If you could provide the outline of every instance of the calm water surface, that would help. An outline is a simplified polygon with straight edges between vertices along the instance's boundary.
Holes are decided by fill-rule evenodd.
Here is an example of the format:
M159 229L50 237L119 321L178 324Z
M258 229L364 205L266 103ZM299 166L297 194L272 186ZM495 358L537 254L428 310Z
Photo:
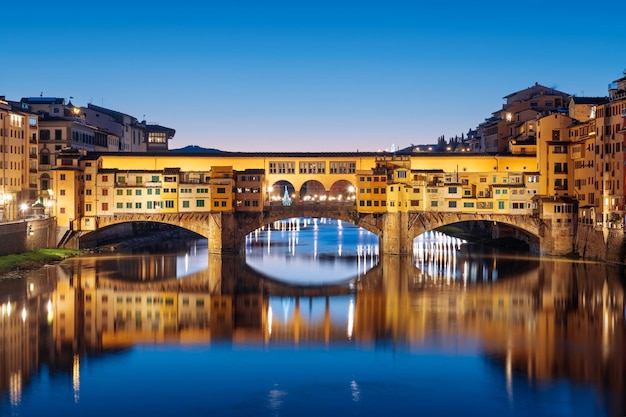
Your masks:
M625 416L626 368L624 277L622 269L601 264L542 259L486 251L434 233L416 239L413 257L379 256L376 238L359 229L331 221L284 223L248 236L244 257L209 256L203 241L161 254L101 255L77 258L30 274L24 279L1 282L0 416L168 416L311 416L315 415L400 416L428 415L502 416Z

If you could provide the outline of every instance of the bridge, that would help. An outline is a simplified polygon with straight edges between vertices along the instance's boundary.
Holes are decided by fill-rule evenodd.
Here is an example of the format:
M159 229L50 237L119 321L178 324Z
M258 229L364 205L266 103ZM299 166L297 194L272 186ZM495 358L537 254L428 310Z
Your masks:
M554 243L551 222L547 222L536 216L492 213L444 212L433 211L396 213L363 213L358 211L355 203L301 203L288 206L278 205L270 205L260 212L192 212L151 214L153 213L123 213L96 218L97 231L111 226L133 222L153 222L167 224L187 229L208 239L210 253L240 253L243 249L246 235L266 225L282 220L301 217L328 218L340 220L354 224L377 235L380 242L381 253L394 254L408 254L412 253L414 239L422 233L455 223L484 221L490 223L497 231L499 226L507 226L509 230L516 230L515 237L528 243L533 253L553 254ZM81 236L87 236L90 232L76 235L79 241Z
M392 254L411 254L413 239L423 232L454 223L472 221L491 221L497 233L504 224L515 230L514 235L527 241L535 253L550 255L563 255L573 251L577 227L577 202L573 198L540 195L539 173L530 170L537 162L527 157L482 155L445 157L437 156L392 155L371 153L315 154L239 154L218 153L214 155L97 155L66 160L62 157L54 174L55 191L51 207L58 220L60 244L80 247L80 240L88 234L116 224L134 222L154 222L176 225L195 232L208 239L210 252L240 252L246 234L273 221L298 217L325 217L349 221L379 236L381 252Z

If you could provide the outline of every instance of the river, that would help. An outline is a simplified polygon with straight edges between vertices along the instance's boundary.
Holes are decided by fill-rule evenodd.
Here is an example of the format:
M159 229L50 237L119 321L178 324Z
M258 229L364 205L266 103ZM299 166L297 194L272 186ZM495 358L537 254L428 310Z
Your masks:
M621 268L600 263L535 257L483 248L433 232L416 239L413 256L381 256L375 237L359 228L329 220L280 222L247 237L244 256L208 255L206 241L193 241L165 253L100 254L80 257L27 274L24 278L1 281L0 416L167 416L298 416L339 415L374 416L454 415L473 416L624 416L626 412L626 368L624 272Z

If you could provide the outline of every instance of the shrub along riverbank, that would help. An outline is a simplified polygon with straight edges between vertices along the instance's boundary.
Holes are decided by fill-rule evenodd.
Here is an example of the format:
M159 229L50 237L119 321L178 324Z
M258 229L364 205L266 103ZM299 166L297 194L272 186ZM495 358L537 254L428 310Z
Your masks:
M48 264L58 262L69 257L75 256L84 253L80 250L64 249L51 248L53 249L44 249L16 254L12 254L0 256L0 274L4 276L11 273L17 273L38 268Z

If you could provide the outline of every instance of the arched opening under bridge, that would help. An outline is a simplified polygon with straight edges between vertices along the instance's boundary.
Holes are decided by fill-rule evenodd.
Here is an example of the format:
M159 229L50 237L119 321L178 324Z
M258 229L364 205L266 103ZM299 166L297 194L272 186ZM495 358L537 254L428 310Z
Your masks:
M166 247L169 243L174 244L178 244L184 241L190 241L206 239L206 237L186 228L166 223L147 221L128 221L107 226L83 235L79 238L79 248L83 249L88 248L103 248L120 250L129 250L154 246Z
M245 254L246 264L251 268L268 277L291 285L304 286L321 286L347 283L365 274L379 263L379 236L347 221L329 218L300 217L273 221L245 236Z

